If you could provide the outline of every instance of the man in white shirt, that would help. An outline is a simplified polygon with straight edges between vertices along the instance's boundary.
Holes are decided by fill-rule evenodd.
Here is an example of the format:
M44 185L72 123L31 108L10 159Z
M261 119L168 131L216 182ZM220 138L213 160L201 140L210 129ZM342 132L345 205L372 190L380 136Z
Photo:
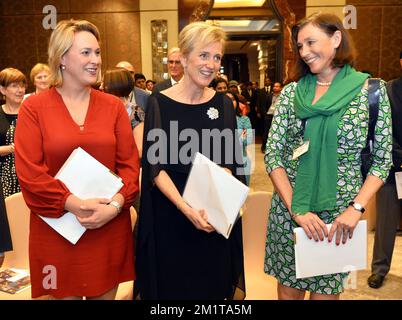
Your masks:
M182 81L184 73L184 70L180 60L181 55L180 50L179 48L172 48L169 53L168 56L168 70L170 77L170 78L161 82L156 84L153 89L153 92L159 92L164 90Z

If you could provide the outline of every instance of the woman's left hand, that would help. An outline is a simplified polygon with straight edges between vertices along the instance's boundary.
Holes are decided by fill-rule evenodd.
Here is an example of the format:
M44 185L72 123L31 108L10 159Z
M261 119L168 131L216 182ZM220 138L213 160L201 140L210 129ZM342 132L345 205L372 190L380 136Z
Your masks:
M336 245L340 245L341 236L342 238L342 243L345 244L348 238L351 239L353 235L354 230L359 221L361 217L361 213L354 209L353 207L349 206L342 214L337 217L333 223L328 236L328 241L331 242L336 231Z
M113 206L106 204L99 204L91 206L87 205L81 206L80 209L84 211L87 210L93 212L90 216L85 218L81 218L77 216L78 221L87 229L97 229L101 227L110 221L118 215L118 210Z

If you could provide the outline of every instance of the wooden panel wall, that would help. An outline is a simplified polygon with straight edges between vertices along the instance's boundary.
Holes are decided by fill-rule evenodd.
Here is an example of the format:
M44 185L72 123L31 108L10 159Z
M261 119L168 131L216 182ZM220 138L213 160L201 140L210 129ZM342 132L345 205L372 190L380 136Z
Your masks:
M358 52L357 69L371 71L373 75L388 80L401 76L401 69L399 61L399 54L402 49L402 0L348 0L347 3L355 6L357 10L357 30L350 30L356 45Z
M103 70L114 65L121 60L127 60L134 64L137 71L141 72L140 25L139 0L17 0L0 0L0 41L1 45L0 58L0 70L6 67L16 67L28 75L33 65L38 62L47 62L47 47L51 30L45 30L42 25L42 21L45 16L42 12L44 5L54 5L57 9L57 21L71 18L88 20L96 25L99 29L101 34L102 66Z

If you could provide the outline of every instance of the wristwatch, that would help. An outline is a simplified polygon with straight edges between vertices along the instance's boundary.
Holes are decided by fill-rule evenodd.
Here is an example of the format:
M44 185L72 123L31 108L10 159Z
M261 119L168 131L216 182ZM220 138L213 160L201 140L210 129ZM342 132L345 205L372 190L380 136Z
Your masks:
M351 206L356 210L361 212L362 213L366 212L365 211L365 210L362 205L353 201L352 200L349 204L349 206Z
M110 205L116 208L118 213L120 213L122 209L122 207L117 201L113 200L107 205Z

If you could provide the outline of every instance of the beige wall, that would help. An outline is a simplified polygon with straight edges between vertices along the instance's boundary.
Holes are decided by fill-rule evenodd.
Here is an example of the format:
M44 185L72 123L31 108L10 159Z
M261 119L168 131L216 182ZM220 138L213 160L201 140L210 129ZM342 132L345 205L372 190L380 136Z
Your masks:
M307 0L306 3L306 16L308 16L313 13L319 11L327 13L333 13L337 15L341 18L343 19L344 16L343 11L343 7L345 6L346 0Z
M173 47L177 47L178 35L178 0L140 0L140 14L141 36L141 58L142 72L147 79L152 77L152 51L151 28L151 20L163 19L168 21L168 50Z

